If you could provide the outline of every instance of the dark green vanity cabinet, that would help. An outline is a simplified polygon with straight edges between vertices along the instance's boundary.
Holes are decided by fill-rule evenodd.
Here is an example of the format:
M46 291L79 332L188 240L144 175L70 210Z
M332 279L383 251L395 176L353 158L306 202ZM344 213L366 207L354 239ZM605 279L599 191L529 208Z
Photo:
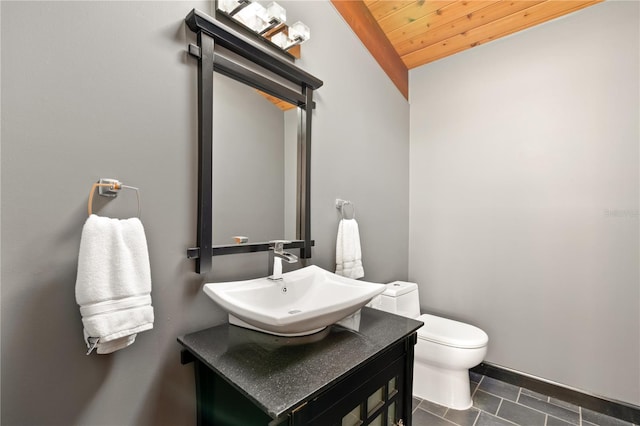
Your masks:
M226 324L182 336L178 340L185 348L182 354L183 363L193 362L195 369L198 424L239 426L262 425L367 425L392 426L401 419L404 425L411 425L411 399L413 368L413 351L420 322L369 308L363 308L357 330L335 325L315 335L298 338L272 336Z

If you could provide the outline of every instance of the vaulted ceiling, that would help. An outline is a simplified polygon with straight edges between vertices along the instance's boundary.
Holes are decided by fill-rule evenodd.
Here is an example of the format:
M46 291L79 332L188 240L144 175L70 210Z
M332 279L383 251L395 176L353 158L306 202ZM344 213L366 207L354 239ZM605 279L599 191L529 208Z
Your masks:
M405 97L408 97L408 70L477 46L595 4L603 0L500 0L496 1L474 0L440 1L418 0L331 0L334 5Z

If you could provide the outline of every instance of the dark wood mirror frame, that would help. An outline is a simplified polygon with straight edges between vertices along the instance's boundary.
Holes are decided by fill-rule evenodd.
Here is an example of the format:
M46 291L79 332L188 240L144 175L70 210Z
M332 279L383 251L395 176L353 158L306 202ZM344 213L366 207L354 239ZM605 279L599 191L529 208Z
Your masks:
M187 249L187 257L196 261L196 273L206 273L212 269L212 256L267 251L270 247L269 242L213 246L213 229L212 225L213 195L212 178L213 166L213 73L217 72L297 106L298 116L297 190L296 205L296 240L286 244L285 248L300 248L300 258L310 258L313 242L310 229L310 167L312 111L314 107L313 91L323 85L322 81L301 69L268 48L199 10L194 9L184 18L190 30L197 34L197 45L189 44L189 53L198 60L198 205L197 247ZM247 62L235 61L233 55L240 57ZM277 80L282 78L288 85ZM223 47L216 51L215 46ZM227 50L231 55L224 55Z

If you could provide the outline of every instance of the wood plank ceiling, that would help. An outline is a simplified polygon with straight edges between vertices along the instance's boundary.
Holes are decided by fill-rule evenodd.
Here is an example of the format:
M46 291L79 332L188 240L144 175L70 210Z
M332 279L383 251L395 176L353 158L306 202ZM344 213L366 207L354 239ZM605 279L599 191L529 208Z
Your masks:
M477 46L595 4L603 0L503 0L495 1L476 0L440 1L418 0L331 0L334 5L378 61L402 93L407 97L408 85L408 70ZM389 44L396 55L395 71L389 65ZM366 28L374 26L379 28Z

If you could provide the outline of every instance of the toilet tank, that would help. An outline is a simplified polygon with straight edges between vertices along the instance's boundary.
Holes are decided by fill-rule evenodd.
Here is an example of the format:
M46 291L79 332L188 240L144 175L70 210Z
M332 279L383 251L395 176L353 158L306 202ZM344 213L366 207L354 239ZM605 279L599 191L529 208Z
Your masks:
M399 281L395 281L386 285L386 289L382 294L379 309L399 315L411 318L416 318L420 315L419 296L417 284L408 282Z

